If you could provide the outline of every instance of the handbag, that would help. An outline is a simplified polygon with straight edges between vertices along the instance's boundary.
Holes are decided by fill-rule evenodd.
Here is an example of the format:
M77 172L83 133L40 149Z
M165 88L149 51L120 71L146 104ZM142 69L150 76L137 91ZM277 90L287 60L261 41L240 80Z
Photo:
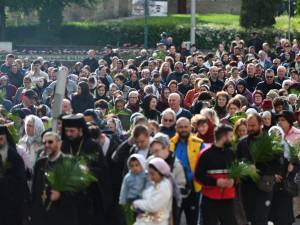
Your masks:
M260 180L257 186L259 190L266 192L272 192L273 190L273 188L275 184L275 179L273 175L262 175Z
M299 188L294 179L291 179L290 176L287 176L286 179L284 179L282 183L283 183L283 191L291 197L295 197L298 196L299 190Z

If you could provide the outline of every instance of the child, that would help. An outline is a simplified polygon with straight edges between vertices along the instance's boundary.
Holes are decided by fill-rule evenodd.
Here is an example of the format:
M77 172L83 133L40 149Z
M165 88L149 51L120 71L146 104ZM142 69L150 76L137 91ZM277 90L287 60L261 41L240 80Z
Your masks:
M140 199L143 191L144 190L150 185L150 182L147 174L145 170L145 166L146 162L145 157L139 154L134 154L129 157L128 162L127 161L129 171L124 178L123 181L122 185L119 199L119 203L120 205L124 205L127 203L131 204L134 200Z

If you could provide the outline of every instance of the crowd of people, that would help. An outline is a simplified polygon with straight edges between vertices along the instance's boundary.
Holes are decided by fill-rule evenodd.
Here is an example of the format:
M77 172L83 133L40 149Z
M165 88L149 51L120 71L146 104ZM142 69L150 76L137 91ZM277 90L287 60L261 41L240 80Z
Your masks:
M67 70L65 96L62 103L62 111L57 123L57 131L52 130L53 114L57 78L63 74L59 72L62 65L45 61L40 57L33 61L23 60L12 54L8 54L0 69L0 225L127 225L180 225L183 214L187 225L247 225L267 225L270 220L276 225L291 225L300 213L298 193L290 194L291 186L297 188L299 165L298 161L291 161L289 154L291 146L300 147L300 80L299 76L300 46L296 39L291 42L284 38L277 38L274 43L263 42L255 31L247 43L237 35L229 47L220 44L216 52L204 54L194 46L189 49L184 45L178 48L172 44L173 38L164 32L156 50L151 55L143 48L135 58L123 60L108 45L104 56L99 59L92 48L87 53L87 58ZM89 156L88 168L97 177L97 181L78 193L61 192L52 188L46 174L68 156ZM251 147L261 135L277 130L285 153L271 161L262 163L255 162L251 154ZM249 179L234 180L228 176L228 165L237 160L246 160L259 170L260 182L256 183ZM49 201L53 205L48 209Z

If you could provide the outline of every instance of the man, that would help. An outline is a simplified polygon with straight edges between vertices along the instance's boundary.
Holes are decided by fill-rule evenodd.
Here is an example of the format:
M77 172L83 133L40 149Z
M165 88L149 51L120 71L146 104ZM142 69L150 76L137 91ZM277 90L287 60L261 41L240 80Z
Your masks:
M270 209L273 191L269 192L258 188L257 184L250 179L241 182L241 190L243 203L246 215L248 220L254 225L268 225L268 217ZM279 161L280 160L276 159L270 162L261 163L257 163L253 162L250 151L250 147L253 142L263 133L262 128L263 122L261 117L257 114L251 114L247 116L248 135L239 142L237 148L237 157L239 160L243 160L254 163L260 174L261 179L269 177L275 177L275 175L279 166Z
M11 84L18 88L22 86L23 82L23 78L24 76L22 74L20 68L19 70L17 64L12 64L11 67L11 69L9 73L7 74L10 85Z
M36 163L34 169L34 174L32 188L32 204L31 225L51 225L56 224L73 225L78 225L77 208L75 199L73 194L65 192L61 193L57 191L52 189L49 183L45 174L49 170L54 168L58 163L62 163L64 156L61 151L61 146L62 142L58 134L53 132L46 132L43 136L43 142L44 148L43 155L48 157L40 158ZM52 201L50 210L46 210L49 205Z
M88 65L90 68L91 72L93 72L97 69L99 65L98 66L98 61L95 57L95 51L92 49L90 49L87 53L87 55L88 57L84 59L82 63L84 64L82 65Z
M251 39L249 41L247 46L253 46L255 47L255 51L257 52L262 49L262 46L263 42L259 37L257 32L252 32L251 37Z
M282 85L283 81L287 79L286 73L287 75L287 69L283 66L278 66L277 71L277 75L275 79L275 82L280 83L278 84Z
M246 70L247 72L247 76L244 80L246 81L246 88L252 93L253 93L258 83L261 82L261 79L255 76L255 65L253 63L249 63L247 66Z
M267 69L265 73L265 80L258 83L256 89L257 90L261 90L264 94L265 96L270 90L274 89L278 89L277 90L281 89L281 85L274 80L275 76L274 71L271 69Z
M209 70L205 67L204 62L205 64L205 57L202 55L197 55L196 58L196 64L197 64L194 68L194 72L198 74L199 74L201 69L205 69L207 71Z
M175 155L179 160L183 166L186 174L188 184L190 188L190 192L183 200L182 205L182 209L186 215L187 225L197 225L199 208L199 193L202 187L196 182L193 179L196 166L196 162L197 156L203 147L203 141L200 139L192 135L191 130L191 124L188 118L178 118L176 125L176 134L172 139L171 137L170 149Z
M37 95L35 91L31 90L32 89L26 90L24 88L22 95L21 99L22 99L20 104L15 105L10 111L13 113L24 108L28 108L32 114L36 115L36 111Z
M0 200L0 225L18 225L22 224L22 211L24 199L26 183L25 172L25 167L22 158L18 155L15 144L12 137L8 131L7 127L0 125Z
M117 85L119 89L119 90L123 92L124 98L127 98L129 91L131 88L128 86L124 84L126 80L125 76L121 73L117 74L114 78L115 84L117 84Z
M47 73L43 72L41 69L41 62L40 60L36 60L32 63L31 70L27 75L31 78L32 84L34 84L35 85L40 78L44 78L47 82L49 81L49 77Z
M179 84L181 81L182 77L184 73L183 63L181 62L176 62L174 67L175 69L175 71L169 74L166 79L166 85L168 85L171 80L176 80Z
M12 54L7 54L6 57L5 61L0 67L0 73L4 73L4 75L8 75L9 71L10 73L11 67L15 59L15 56Z
M224 82L218 79L218 67L215 66L211 66L209 70L209 77L210 75L209 79L211 83L210 90L211 92L216 93L217 93L217 92L222 90L224 85Z
M261 49L258 53L259 60L258 61L258 62L265 70L270 68L272 66L272 62L268 60L267 60L266 56L267 57L266 53L262 50Z
M112 62L112 58L117 55L117 53L116 55L113 51L113 49L111 45L107 45L105 49L106 51L106 53L103 57L103 58L107 63L108 67L110 66Z
M168 102L169 106L176 114L176 118L178 119L182 117L184 117L190 119L192 118L192 116L191 112L185 109L180 106L181 100L180 95L177 93L173 93L169 95Z
M201 205L202 213L203 225L216 225L220 223L223 225L233 225L237 224L235 219L234 210L234 203L235 193L234 180L228 177L228 167L234 160L234 154L230 147L233 137L233 128L227 125L220 125L215 130L215 141L212 146L202 152L198 160L195 172L195 177L202 185L202 191L203 197Z
M62 118L62 152L70 155L85 157L90 159L88 165L91 170L97 178L99 183L92 184L92 186L80 195L78 206L79 225L85 225L108 224L109 210L111 206L111 186L106 164L103 153L100 146L98 144L91 140L86 124L82 115L78 114L76 115L67 115Z
M122 167L123 173L125 175L127 171L127 159L128 159L130 155L137 153L143 155L147 159L150 155L149 147L151 139L150 137L150 133L148 129L145 125L136 125L133 129L130 137L121 144L115 151L112 156L113 162L118 163L119 166Z
M159 96L159 93L161 93L165 86L162 83L162 79L160 74L159 71L155 70L151 72L152 80L152 86L155 94L156 92ZM159 97L158 95L157 97Z

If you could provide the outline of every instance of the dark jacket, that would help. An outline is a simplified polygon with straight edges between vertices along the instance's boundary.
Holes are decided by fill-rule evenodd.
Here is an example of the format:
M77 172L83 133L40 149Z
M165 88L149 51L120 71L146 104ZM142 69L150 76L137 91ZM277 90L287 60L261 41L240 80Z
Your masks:
M281 85L279 83L275 82L271 83L273 84L268 84L264 81L263 81L259 83L258 83L256 88L257 90L261 90L264 94L265 96L270 90L274 89L278 89L277 90L281 89Z
M3 174L0 177L0 225L18 225L22 224L22 211L25 195L26 180L24 163L22 159L19 155L14 147L9 147L8 152L6 163L2 165L4 169L1 169Z
M252 93L253 93L258 83L261 82L261 79L254 76L255 77L251 77L247 76L244 80L246 81L246 88Z

